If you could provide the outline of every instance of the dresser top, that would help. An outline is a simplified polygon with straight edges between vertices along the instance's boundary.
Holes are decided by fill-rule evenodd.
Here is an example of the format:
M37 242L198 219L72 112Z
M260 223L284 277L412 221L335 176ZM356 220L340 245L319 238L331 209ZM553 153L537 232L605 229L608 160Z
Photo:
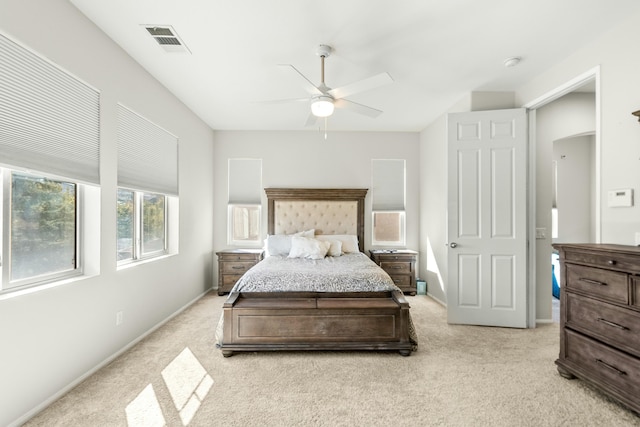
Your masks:
M640 247L627 245L613 244L583 244L561 243L551 245L556 249L561 250L568 250L597 251L603 253L612 253L623 254L640 255Z

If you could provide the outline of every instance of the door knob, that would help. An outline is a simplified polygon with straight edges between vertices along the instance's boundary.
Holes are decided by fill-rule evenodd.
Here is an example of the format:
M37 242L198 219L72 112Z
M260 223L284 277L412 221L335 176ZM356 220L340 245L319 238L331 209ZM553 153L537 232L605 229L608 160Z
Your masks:
M457 247L457 243L453 242L452 241L449 245L450 248L455 248Z

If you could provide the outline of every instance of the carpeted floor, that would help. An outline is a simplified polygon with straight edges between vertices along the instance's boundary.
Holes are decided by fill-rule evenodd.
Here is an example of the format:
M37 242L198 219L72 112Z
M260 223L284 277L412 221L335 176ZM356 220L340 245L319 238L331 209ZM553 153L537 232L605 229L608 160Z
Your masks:
M214 346L213 333L225 298L210 293L122 356L94 375L28 422L28 426L315 426L640 426L640 418L580 381L564 379L558 375L554 363L558 353L558 323L548 324L528 330L447 325L445 308L426 296L408 297L419 340L419 350L406 358L396 353L368 352L295 352L238 354L226 359Z

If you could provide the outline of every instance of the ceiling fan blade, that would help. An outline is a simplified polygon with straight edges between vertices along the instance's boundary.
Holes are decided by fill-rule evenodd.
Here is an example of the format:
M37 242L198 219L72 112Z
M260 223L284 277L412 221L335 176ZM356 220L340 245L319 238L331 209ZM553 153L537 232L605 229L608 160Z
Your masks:
M334 103L335 108L342 108L347 109L360 114L365 115L369 117L374 118L378 117L383 111L344 99L337 99Z
M308 117L306 121L304 126L307 127L315 125L317 121L317 117L310 112Z
M305 83L304 86L307 91L311 94L316 95L322 95L323 93L305 76L296 68L292 65L288 64L279 64L279 66L286 70L289 70L293 72L304 79Z
M328 93L335 98L342 98L361 92L370 90L393 82L393 80L388 73L384 72L356 82L337 88L329 90Z

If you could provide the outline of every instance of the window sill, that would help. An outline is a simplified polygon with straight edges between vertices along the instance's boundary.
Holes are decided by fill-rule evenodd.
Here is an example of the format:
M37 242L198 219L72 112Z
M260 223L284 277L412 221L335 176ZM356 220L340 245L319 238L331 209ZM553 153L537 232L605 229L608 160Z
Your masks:
M137 266L158 261L172 257L177 255L177 253L168 253L155 257L147 258L139 260L135 260L120 264L117 265L117 271L123 270Z
M33 285L24 288L8 289L0 292L0 301L10 299L15 297L22 296L41 291L69 284L88 279L98 276L98 274L81 274L79 275L41 284Z

